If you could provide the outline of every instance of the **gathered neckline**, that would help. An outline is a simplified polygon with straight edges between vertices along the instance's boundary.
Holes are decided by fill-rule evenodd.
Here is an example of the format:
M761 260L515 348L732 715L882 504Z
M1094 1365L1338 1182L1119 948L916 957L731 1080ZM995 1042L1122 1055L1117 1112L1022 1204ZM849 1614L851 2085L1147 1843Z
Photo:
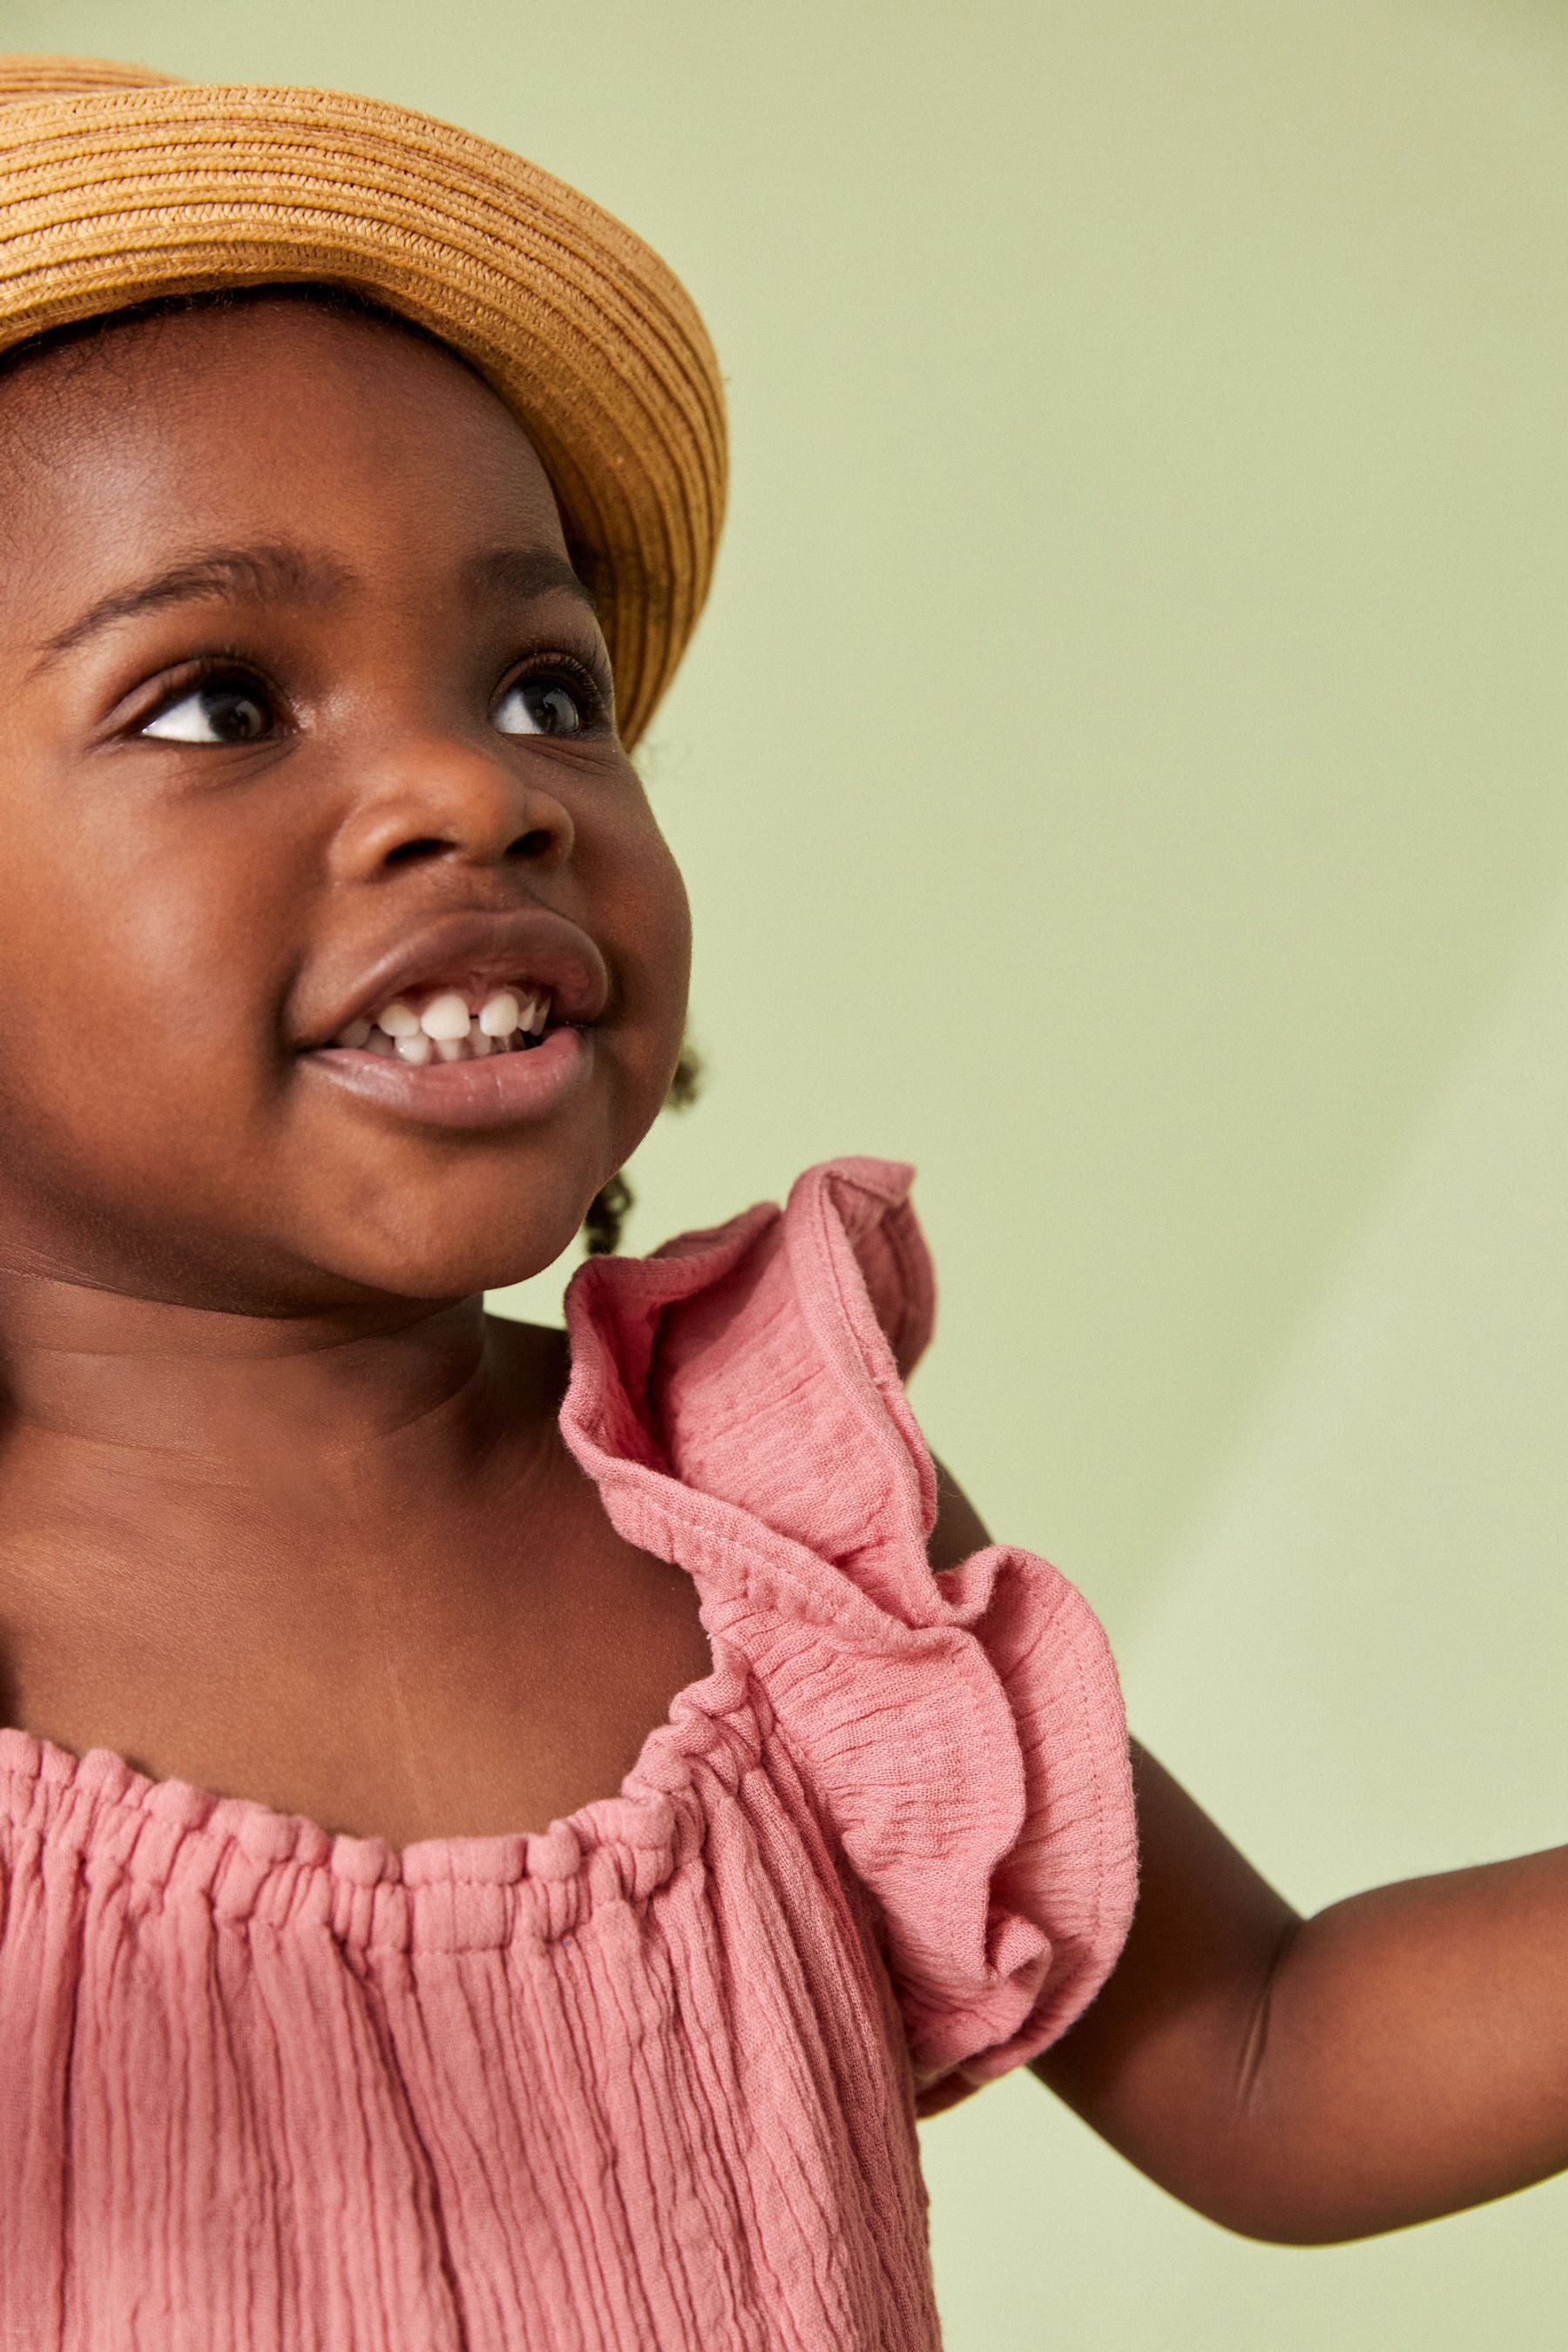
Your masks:
M117 1815L133 1834L138 1819L180 1834L239 1847L257 1863L319 1869L355 1885L504 1884L528 1877L560 1878L579 1867L585 1854L612 1844L658 1851L671 1846L670 1801L688 1785L691 1758L713 1747L712 1732L745 1707L750 1678L736 1663L718 1664L676 1694L663 1720L651 1727L617 1790L598 1796L540 1830L431 1836L399 1846L378 1835L330 1831L310 1815L282 1811L256 1799L221 1794L175 1776L155 1777L137 1769L121 1752L100 1746L79 1752L16 1726L0 1726L0 1778L13 1791L0 1810L16 1821L30 1808L34 1791L96 1817Z
M79 1752L20 1727L0 1724L0 1816L19 1828L42 1807L51 1821L71 1818L74 1841L92 1843L105 1823L114 1822L137 1875L168 1876L174 1848L206 1847L213 1864L230 1847L266 1867L318 1873L353 1886L508 1885L531 1878L557 1882L577 1874L593 1853L618 1848L642 1859L641 1883L657 1856L672 1869L678 1858L673 1801L689 1788L693 1758L722 1745L722 1727L740 1730L742 1749L757 1748L734 1718L744 1714L752 1680L738 1657L719 1660L699 1593L699 1613L710 1654L710 1670L676 1692L662 1720L650 1727L617 1790L599 1795L539 1830L432 1836L399 1845L378 1835L330 1831L310 1815L276 1809L255 1798L225 1795L182 1778L144 1773L117 1749L97 1746ZM574 1280L567 1293L568 1328L593 1312L585 1297L574 1315L573 1294L588 1290ZM144 1826L161 1832L150 1872L140 1832ZM582 1465L605 1500L605 1462Z
M929 1266L905 1200L910 1171L874 1161L841 1161L806 1171L784 1211L763 1203L718 1228L682 1235L647 1259L590 1258L574 1275L564 1297L572 1361L561 1431L618 1532L693 1578L710 1668L676 1693L618 1786L540 1830L439 1836L406 1843L329 1830L310 1817L139 1770L114 1748L71 1749L15 1726L0 1727L0 1814L13 1843L64 1854L105 1888L134 1882L154 1901L197 1895L225 1916L273 1925L315 1920L345 1942L454 1949L568 1930L606 1900L643 1898L672 1876L704 1843L710 1804L754 1771L773 1772L776 1697L764 1660L809 1628L830 1635L838 1660L872 1661L908 1643L971 1637L939 1630L952 1614L924 1559L936 1483L899 1381L930 1333ZM807 1365L825 1412L841 1417L834 1457L857 1465L833 1508L847 1515L841 1528L821 1511L832 1490L796 1477L793 1417ZM757 1418L783 1406L792 1424L764 1453L787 1476L755 1487ZM837 1675L805 1701L825 1721L805 1738L843 1737L844 1689ZM872 1276L900 1344L898 1363L867 1288ZM853 1229L868 1256L863 1267L848 1251Z

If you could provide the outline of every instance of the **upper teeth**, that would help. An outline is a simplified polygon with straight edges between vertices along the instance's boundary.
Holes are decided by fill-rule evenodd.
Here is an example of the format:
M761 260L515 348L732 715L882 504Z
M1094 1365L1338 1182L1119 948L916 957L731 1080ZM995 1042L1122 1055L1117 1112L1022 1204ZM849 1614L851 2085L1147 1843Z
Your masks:
M349 1023L332 1042L336 1045L396 1055L411 1063L478 1057L511 1047L524 1036L537 1036L545 1027L552 1002L549 989L496 989L471 1012L468 998L458 989L446 989L432 996L420 1012L400 996L387 1003L372 1020L361 1016Z

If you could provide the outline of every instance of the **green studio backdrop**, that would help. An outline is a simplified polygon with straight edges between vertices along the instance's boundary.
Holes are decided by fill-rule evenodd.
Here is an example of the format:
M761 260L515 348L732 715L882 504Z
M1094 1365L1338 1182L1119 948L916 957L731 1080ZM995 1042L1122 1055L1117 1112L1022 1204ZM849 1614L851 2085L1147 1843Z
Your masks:
M787 9L717 1L282 0L248 11L193 0L2 0L5 47L127 57L201 79L320 81L416 105L518 147L616 209L669 257L706 312L728 374L735 444L734 502L714 602L644 762L696 903L695 1032L712 1072L706 1100L644 1147L632 1247L773 1196L811 1160L858 1150L913 1160L943 1287L941 1338L915 1391L927 1428L999 1535L1044 1551L1088 1591L1116 1641L1135 1726L1294 1902L1568 1838L1568 16L1544 0L795 0ZM1360 2352L1561 2346L1564 2185L1366 2245L1303 2253L1234 2241L1145 2185L1024 2074L924 2129L940 2291L952 2352ZM563 1270L500 1303L552 1316Z

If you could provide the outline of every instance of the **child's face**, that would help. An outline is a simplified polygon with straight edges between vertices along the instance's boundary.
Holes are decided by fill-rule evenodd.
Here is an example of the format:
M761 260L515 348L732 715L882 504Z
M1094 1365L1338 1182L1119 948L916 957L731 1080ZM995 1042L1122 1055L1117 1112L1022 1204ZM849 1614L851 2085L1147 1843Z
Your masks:
M0 381L0 803L6 852L0 865L0 1261L181 1303L284 1314L385 1297L448 1299L538 1270L569 1244L595 1192L627 1156L659 1108L679 1049L689 968L689 918L680 878L612 724L593 708L610 689L603 639L588 603L546 575L566 552L553 495L530 441L502 404L452 358L394 330L287 300L124 325ZM350 1077L315 1048L407 986L418 1003L437 982L481 994L575 965L591 1019L531 1106L511 1100L534 1057L509 1055L500 1123L455 1124L451 1098L395 1059ZM163 593L47 652L100 606L163 579ZM500 1103L494 1056L473 1066L468 1097Z

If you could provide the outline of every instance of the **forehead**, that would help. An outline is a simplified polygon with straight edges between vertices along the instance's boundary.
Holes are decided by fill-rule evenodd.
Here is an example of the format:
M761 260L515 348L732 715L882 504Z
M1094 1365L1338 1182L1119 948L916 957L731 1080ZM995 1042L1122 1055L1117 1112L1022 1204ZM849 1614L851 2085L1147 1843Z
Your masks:
M427 565L497 535L564 552L563 532L549 480L521 422L466 364L445 348L382 320L338 315L306 299L281 299L126 320L0 373L0 486L9 521L0 593L43 568L79 593L109 571L163 556L180 543L308 530L357 563L407 560L417 544Z

